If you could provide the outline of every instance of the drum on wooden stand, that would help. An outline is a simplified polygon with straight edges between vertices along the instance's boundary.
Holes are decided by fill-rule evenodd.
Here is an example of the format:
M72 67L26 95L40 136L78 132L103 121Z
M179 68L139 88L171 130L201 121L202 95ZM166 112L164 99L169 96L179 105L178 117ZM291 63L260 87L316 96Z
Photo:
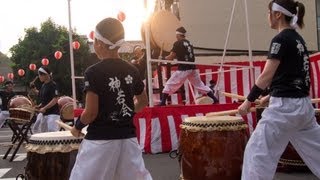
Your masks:
M19 124L27 122L31 120L35 112L35 111L30 100L26 97L24 96L18 95L11 98L8 103L9 113L9 119L14 121Z
M65 96L63 96L58 99L58 104L60 112L60 116L61 120L65 122L72 121L74 120L74 107L73 103L74 101L71 97Z
M35 134L30 137L29 144L26 145L27 155L27 164L25 170L26 175L28 179L37 180L68 180L72 169L75 162L76 157L82 138L77 138L73 136L69 131L60 131L56 132L43 133Z
M247 126L241 117L229 116L218 116L208 117L202 116L200 117L192 117L188 118L182 123L178 149L180 158L181 179L186 180L206 180L219 179L228 180L241 179L242 164L245 147L249 137L246 130Z
M280 172L303 172L310 171L309 169L303 161L299 154L297 152L294 148L292 144L289 142L285 150L281 156L277 167L277 171ZM263 107L257 107L256 114L257 124L262 117L261 115L265 108ZM316 114L315 114L318 124L320 124L320 112L316 112Z

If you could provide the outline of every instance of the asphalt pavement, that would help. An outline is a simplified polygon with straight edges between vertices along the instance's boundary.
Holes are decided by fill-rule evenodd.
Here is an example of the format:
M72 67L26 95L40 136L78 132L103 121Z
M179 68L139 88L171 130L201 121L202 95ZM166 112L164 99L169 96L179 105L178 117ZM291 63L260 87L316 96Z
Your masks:
M168 153L161 154L147 154L143 155L147 169L149 170L154 180L178 180L180 173L178 161L169 157ZM7 147L0 146L0 180L15 180L18 174L24 174L24 169L27 163L26 156L27 158L26 152L22 146L18 152L18 153L12 162L9 162L9 157L6 159L2 159L7 149ZM313 175L314 174L309 173L276 173L274 180L320 180ZM10 141L12 134L11 130L7 128L0 128L0 143L6 142Z

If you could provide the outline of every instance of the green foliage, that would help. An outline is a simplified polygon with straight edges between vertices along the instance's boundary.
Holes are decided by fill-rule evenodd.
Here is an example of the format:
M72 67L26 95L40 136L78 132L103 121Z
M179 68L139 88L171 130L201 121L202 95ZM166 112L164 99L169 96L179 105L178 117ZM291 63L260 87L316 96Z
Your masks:
M48 67L53 73L53 79L58 85L61 94L71 96L72 93L71 82L70 54L68 32L67 28L56 24L50 19L48 20L42 23L40 29L33 27L25 29L26 34L24 38L19 40L18 44L14 45L10 50L12 55L10 59L13 63L13 71L18 80L28 86L31 81L37 76L37 71L33 71L29 70L29 65L32 63L36 64L38 69L42 65L41 62L42 58L46 57L50 61ZM81 45L79 50L74 50L74 67L76 76L82 76L84 71L89 64L85 61L90 57L89 48L85 39L80 38L80 36L75 33L73 35L73 40L79 41ZM60 60L55 60L54 53L58 50L64 54ZM24 69L26 73L24 77L19 77L17 72L20 68ZM76 80L77 88L80 89L81 87L82 80ZM36 82L39 89L40 82Z

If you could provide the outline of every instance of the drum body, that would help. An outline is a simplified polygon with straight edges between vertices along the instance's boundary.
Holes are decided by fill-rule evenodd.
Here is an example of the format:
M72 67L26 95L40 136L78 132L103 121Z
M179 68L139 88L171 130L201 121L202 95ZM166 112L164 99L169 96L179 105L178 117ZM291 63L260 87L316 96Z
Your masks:
M188 118L182 123L179 143L179 149L181 173L181 179L190 180L206 180L219 179L228 180L241 179L241 175L244 151L248 139L248 135L246 130L247 126L242 118L230 116L215 116L213 117L194 117Z
M26 147L27 151L27 163L25 171L26 175L28 179L37 180L58 180L68 180L75 161L79 146L82 140L81 138L76 138L71 135L70 131L59 131L57 132L41 133L32 135Z
M34 110L32 107L32 103L31 102L27 97L19 95L17 95L10 99L8 104L9 108L9 118L17 123L23 123L27 122L31 120L33 116L35 111Z
M289 142L285 150L281 156L277 167L277 171L280 172L303 172L310 171L309 169L303 161L302 159L295 149L294 149L293 145ZM258 123L261 118L262 117L261 115L264 109L264 108L261 107L256 109L256 118ZM318 113L316 113L316 118L319 125L320 123L320 114Z
M73 103L74 101L71 97L65 96L63 96L58 99L58 104L60 112L60 117L62 121L66 121L73 120L74 118L74 107Z

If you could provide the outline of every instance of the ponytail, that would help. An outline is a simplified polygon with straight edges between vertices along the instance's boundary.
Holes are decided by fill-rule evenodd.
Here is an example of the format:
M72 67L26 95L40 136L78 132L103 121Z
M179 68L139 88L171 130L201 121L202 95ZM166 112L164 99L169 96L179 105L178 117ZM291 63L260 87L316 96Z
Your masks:
M305 24L304 23L304 18L303 20L305 13L305 8L304 4L301 3L297 1L295 3L297 10L298 15L297 13L298 19L297 24L301 29L303 28Z

